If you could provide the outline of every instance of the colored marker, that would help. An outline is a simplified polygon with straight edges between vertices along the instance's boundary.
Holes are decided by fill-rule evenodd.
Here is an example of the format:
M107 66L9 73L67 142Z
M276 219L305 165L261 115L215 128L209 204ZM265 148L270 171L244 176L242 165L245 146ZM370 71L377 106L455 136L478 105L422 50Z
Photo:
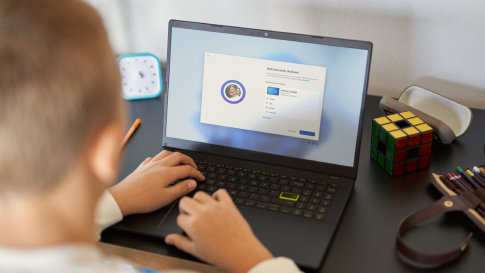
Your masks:
M481 177L479 173L474 169L472 167L471 171L475 174L475 178L476 177L482 181L484 184L485 182L485 178Z
M474 170L483 178L485 179L485 173L484 173L476 166L474 166L473 169Z
M479 188L478 184L471 178L466 174L463 172L462 167L461 169L458 165L456 168L456 170L465 180L466 181L476 189Z
M462 183L458 177L455 173L448 173L447 176L450 180L452 182L457 186L457 188L461 190L462 192L470 190L467 187L467 185Z
M485 187L485 183L480 180L470 169L466 169L468 170L465 170L465 173L475 181L479 186L484 187Z
M455 186L452 181L447 177L442 175L441 177L440 175L440 180L451 190L457 193L458 193L457 190L456 184Z

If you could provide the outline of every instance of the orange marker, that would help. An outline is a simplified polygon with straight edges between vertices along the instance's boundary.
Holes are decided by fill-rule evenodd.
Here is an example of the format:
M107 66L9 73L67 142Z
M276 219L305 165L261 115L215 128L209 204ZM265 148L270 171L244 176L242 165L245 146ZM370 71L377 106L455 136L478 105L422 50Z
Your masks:
M134 122L129 130L125 135L122 141L121 148L122 149L123 149L133 134L139 126L141 122L141 121L138 117Z

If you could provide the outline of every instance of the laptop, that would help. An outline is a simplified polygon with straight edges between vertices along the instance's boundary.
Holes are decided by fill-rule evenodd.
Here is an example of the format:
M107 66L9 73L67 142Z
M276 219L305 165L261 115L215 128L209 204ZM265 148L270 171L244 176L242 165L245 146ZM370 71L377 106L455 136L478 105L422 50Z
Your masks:
M207 180L199 183L198 189L211 193L222 187L227 190L259 239L276 256L288 256L304 269L316 269L320 267L353 188L357 174L363 119L363 109L368 83L372 45L368 42L182 21L172 20L169 24L168 48L163 120L163 149L182 152L192 157ZM114 228L162 238L171 232L182 233L176 223L179 204L175 203L153 213L127 217Z

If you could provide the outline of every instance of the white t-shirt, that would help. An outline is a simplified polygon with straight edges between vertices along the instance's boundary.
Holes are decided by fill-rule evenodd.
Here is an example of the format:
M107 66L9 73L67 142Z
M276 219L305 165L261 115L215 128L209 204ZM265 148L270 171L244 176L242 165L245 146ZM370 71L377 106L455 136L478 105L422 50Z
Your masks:
M41 272L56 273L108 273L112 272L123 273L146 272L142 269L129 265L128 262L115 258L104 256L101 251L92 245L72 244L30 249L16 248L5 248L0 246L0 273L37 273ZM118 205L110 193L105 192L99 201L96 221L99 231L121 220L123 217ZM301 272L293 261L284 257L277 257L260 263L252 268L248 273L278 272L279 273L294 273ZM186 271L176 270L176 272L194 272L192 271Z

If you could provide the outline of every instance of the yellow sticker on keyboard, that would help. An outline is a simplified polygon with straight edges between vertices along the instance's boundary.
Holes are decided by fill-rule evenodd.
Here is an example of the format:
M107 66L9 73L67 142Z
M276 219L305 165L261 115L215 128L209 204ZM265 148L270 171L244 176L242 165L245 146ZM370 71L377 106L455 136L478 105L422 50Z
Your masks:
M294 201L296 202L298 200L299 196L299 194L292 193L286 192L281 192L280 196L279 197L280 199L291 200L289 201Z

